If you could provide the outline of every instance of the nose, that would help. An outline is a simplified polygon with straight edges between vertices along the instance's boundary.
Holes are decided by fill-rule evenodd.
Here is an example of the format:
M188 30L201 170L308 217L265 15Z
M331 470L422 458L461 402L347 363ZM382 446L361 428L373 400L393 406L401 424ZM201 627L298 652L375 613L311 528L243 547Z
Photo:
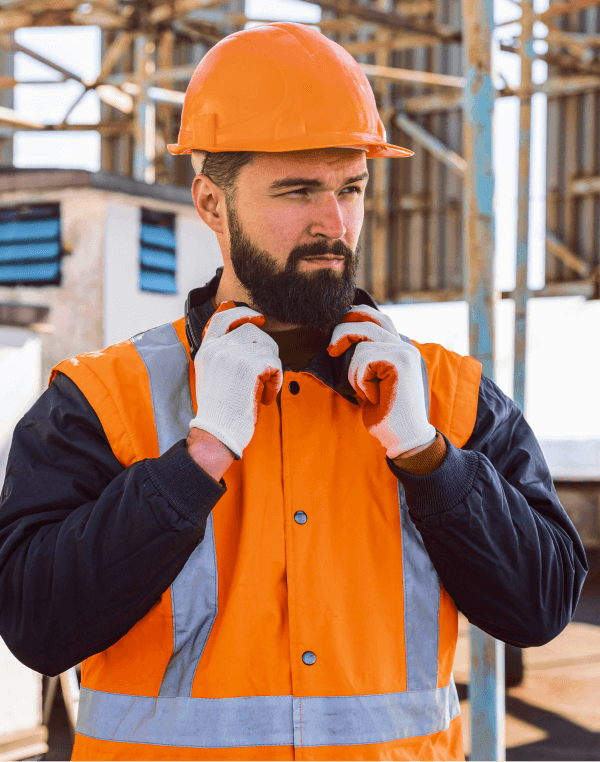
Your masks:
M340 239L345 235L346 231L341 206L334 194L323 194L323 196L315 206L314 211L314 216L309 229L311 236L323 236L332 239Z

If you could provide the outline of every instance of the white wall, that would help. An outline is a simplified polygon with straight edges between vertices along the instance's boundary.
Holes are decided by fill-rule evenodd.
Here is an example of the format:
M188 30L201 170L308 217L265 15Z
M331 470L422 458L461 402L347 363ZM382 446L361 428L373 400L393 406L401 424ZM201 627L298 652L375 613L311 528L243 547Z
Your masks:
M42 366L42 343L40 338L33 333L19 328L0 327L0 486L4 481L6 464L14 427L23 415L34 403L41 391Z
M215 234L202 222L193 209L176 212L177 269L176 280L178 293L173 295L141 291L139 284L139 253L140 209L138 205L124 201L114 200L107 204L104 247L104 347L125 340L141 332L184 316L185 301L190 290L202 286L214 276L217 267L222 266L222 258ZM143 205L170 211L169 205L152 203L144 200Z

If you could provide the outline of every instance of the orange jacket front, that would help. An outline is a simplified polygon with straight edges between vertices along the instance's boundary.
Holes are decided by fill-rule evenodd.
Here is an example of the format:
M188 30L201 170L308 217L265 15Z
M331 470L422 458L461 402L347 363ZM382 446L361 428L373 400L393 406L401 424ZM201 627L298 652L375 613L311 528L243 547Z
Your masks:
M389 467L383 446L365 430L359 404L310 369L294 372L285 368L279 405L261 406L254 435L243 455L226 471L226 490L210 515L204 536L159 602L118 643L83 661L81 698L73 759L263 760L464 759L459 704L452 673L457 636L457 608L442 586L409 514L402 486ZM66 360L54 368L75 381L97 413L114 453L123 466L159 456L185 436L196 409L194 369L183 318L102 350ZM465 445L475 425L481 364L436 345L414 343L421 353L429 421L457 447Z

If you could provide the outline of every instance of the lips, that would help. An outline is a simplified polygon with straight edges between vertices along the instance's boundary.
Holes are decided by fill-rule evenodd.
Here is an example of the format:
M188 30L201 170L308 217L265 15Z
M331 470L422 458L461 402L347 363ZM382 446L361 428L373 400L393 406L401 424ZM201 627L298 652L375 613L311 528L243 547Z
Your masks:
M309 261L339 261L343 260L343 257L321 256L323 257L320 257L304 258Z

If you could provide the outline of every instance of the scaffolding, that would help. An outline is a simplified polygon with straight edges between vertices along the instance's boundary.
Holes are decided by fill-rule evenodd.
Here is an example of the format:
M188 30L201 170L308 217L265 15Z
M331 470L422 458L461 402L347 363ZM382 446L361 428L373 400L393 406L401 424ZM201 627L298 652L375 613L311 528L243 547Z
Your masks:
M545 11L536 13L533 0L512 0L515 17L495 30L492 0L317 0L322 19L314 25L354 56L372 84L389 141L415 151L410 161L371 160L357 284L367 289L378 303L466 301L469 307L469 354L481 360L484 373L494 380L494 309L499 298L515 300L514 402L525 409L527 300L535 296L579 296L600 300L600 0L553 1ZM189 187L194 176L190 162L170 156L165 146L176 141L185 88L201 56L224 36L252 24L279 20L248 18L243 0L91 0L0 0L0 162L12 162L12 136L16 130L98 130L101 136L101 170L147 182ZM516 287L512 292L498 292L495 285L492 135L494 100L517 96L520 104ZM504 759L504 716L503 645L472 627L471 652L472 759ZM59 124L34 123L13 109L12 90L19 82L13 77L13 53L22 52L83 87ZM13 32L20 27L94 25L102 28L102 63L97 80L89 81L15 41ZM527 286L531 149L531 100L539 92L547 98L546 236L545 287L534 292ZM100 122L78 126L67 121L75 106L93 89L102 103ZM520 85L511 87L492 67L493 51L509 52L520 60ZM546 62L549 76L542 82L534 82L535 61ZM516 21L521 34L510 35Z

